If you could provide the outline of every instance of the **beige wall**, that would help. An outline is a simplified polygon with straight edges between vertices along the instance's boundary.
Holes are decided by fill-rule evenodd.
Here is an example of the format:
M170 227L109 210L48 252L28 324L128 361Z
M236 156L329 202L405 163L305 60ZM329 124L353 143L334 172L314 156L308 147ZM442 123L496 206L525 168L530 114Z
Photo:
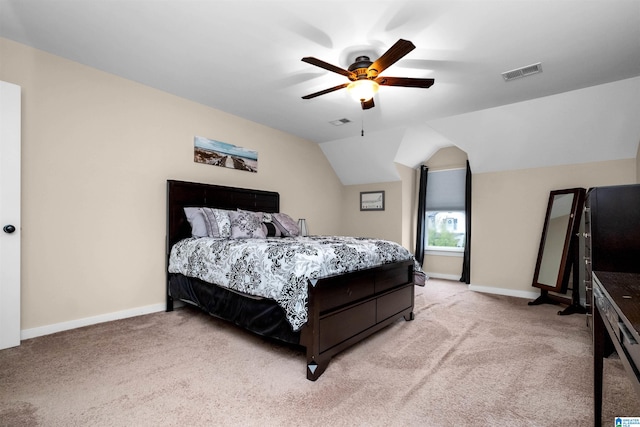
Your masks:
M396 167L401 177L402 187L402 240L399 242L413 253L415 249L416 225L417 197L419 174L418 170L396 163Z
M402 220L403 194L401 181L373 184L345 186L342 213L341 228L340 233L354 236L380 238L400 243L403 241L403 227ZM385 191L385 211L360 211L360 193L365 191Z
M430 172L433 171L453 169L466 168L467 154L462 150L457 147L454 146L450 147L446 147L439 150L423 163L428 167Z
M343 199L343 187L317 144L281 132L7 40L0 38L0 79L22 86L22 330L162 303L165 298L165 190L167 178L279 191L281 195L281 209L295 217L306 217L313 233L334 234L341 230L340 205ZM259 154L259 172L253 173L193 163L193 139L196 134L256 150ZM399 194L388 201L391 206L399 205Z
M588 188L596 186L630 184L636 182L636 159L623 160L493 173L473 174L472 189L471 285L480 287L499 288L505 291L513 291L513 294L536 292L531 286L550 191L554 190L578 187Z
M373 184L345 186L342 211L343 215L341 234L351 235L363 237L372 237L381 238L397 242L412 252L415 248L415 213L417 207L415 195L417 170L397 163L396 167L400 176L400 181ZM385 190L385 211L360 211L360 192L374 191Z

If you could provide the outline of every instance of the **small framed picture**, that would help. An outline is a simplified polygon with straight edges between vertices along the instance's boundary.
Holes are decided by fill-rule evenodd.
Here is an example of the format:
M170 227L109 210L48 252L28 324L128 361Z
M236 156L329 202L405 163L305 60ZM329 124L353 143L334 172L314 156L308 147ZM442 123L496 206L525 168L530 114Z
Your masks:
M360 192L360 211L383 211L385 208L385 191L372 191L370 192Z

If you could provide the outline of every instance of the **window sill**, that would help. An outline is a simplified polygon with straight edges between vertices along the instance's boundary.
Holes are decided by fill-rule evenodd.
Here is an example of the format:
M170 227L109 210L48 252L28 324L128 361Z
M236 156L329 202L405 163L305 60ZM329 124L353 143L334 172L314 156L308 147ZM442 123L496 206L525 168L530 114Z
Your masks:
M424 251L425 255L445 256L454 257L464 257L464 248L442 248L440 249L428 249Z

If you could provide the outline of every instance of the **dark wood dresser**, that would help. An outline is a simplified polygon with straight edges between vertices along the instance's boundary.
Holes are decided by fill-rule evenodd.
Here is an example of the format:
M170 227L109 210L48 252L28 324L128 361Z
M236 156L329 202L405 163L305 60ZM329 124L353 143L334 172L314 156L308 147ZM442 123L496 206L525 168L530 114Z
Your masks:
M612 186L590 188L585 200L583 242L585 267L584 272L584 279L586 294L587 317L589 325L592 309L592 271L640 273L640 184Z
M593 327L594 349L594 426L602 426L603 359L611 350L615 349L636 391L640 395L640 273L626 273L593 271ZM618 414L622 416L629 416L638 414Z
M584 274L588 322L593 330L594 354L594 424L600 426L602 421L603 359L615 350L620 358L636 391L640 393L640 321L640 184L591 188L588 192L585 201L583 242L585 267Z

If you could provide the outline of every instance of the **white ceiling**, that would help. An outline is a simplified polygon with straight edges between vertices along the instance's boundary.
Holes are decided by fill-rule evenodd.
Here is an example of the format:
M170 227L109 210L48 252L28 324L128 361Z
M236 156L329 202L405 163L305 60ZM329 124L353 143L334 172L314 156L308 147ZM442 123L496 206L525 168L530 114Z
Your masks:
M414 168L441 147L456 145L467 152L474 173L635 157L640 133L640 0L583 0L421 1L243 0L225 1L203 0L0 0L0 35L37 48L299 136L318 143L345 185L398 180L394 161ZM345 68L361 53L377 58L400 38L412 41L417 47L381 75L434 78L436 83L429 89L382 87L375 99L376 108L364 111L342 89L307 101L301 96L340 84L347 78L300 61L303 56L312 56ZM505 83L500 73L541 61L543 73ZM353 122L337 127L328 122L346 117Z

